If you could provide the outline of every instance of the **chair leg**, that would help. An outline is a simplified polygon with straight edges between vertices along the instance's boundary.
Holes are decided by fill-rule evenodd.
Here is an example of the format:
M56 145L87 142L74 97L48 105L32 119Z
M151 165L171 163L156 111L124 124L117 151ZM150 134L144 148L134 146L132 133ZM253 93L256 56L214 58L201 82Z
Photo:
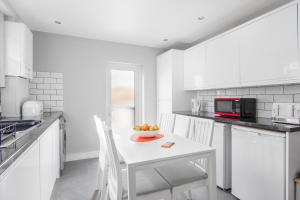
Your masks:
M98 169L97 176L98 174L97 178L98 176L97 184L97 188L96 189L100 191L101 191L102 186L103 172L102 174L101 170L99 166Z
M104 189L103 192L102 192L99 200L108 200L108 188L106 184L103 189Z
M194 199L192 198L192 194L191 190L188 190L187 195L189 200L190 200Z

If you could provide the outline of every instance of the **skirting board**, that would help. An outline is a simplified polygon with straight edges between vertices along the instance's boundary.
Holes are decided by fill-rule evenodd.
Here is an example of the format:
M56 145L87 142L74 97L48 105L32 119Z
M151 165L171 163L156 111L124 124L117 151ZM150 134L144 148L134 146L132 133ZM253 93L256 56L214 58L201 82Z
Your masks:
M99 152L97 151L89 151L91 152L77 153L71 154L67 154L66 159L67 162L70 161L80 160L94 158L98 158L99 154Z

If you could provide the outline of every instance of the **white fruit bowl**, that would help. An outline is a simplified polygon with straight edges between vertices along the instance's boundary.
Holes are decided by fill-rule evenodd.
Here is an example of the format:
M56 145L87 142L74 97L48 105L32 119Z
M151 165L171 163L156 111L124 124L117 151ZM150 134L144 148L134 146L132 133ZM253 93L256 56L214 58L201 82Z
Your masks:
M134 134L140 137L153 137L159 133L159 130L151 131L140 131L134 130Z

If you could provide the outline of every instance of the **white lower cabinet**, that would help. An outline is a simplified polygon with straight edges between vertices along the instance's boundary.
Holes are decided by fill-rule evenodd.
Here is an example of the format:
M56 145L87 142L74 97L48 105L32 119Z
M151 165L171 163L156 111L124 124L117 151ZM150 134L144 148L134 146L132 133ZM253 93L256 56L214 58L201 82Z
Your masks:
M221 188L226 190L231 188L231 137L230 126L226 124L220 123L215 123L214 125L214 129L212 145L216 150L216 173L217 185Z
M264 200L268 199L277 200L284 200L285 198L285 142L285 134L248 128L233 126L232 129L232 194L243 200Z
M35 142L21 157L20 156L11 167L7 169L7 171L2 174L0 178L0 200L40 200L40 190L39 167L39 143Z
M53 189L56 178L58 178L59 168L59 142L57 139L59 135L59 121L57 121L51 125L40 138L40 168L41 200L49 200L51 196L52 190Z
M34 142L31 147L18 158L13 165L8 168L0 177L0 200L49 200L56 180L59 176L59 120L57 120L49 127L48 127L38 140Z

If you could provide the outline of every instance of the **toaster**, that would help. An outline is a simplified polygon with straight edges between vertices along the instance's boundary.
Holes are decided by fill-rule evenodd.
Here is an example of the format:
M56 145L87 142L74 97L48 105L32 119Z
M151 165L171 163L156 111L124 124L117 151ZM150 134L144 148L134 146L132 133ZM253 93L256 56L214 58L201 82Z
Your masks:
M272 106L272 121L274 122L291 124L295 124L299 125L300 123L300 103L274 103Z
M42 119L43 115L43 103L40 101L27 101L23 103L22 108L22 119L40 120Z

